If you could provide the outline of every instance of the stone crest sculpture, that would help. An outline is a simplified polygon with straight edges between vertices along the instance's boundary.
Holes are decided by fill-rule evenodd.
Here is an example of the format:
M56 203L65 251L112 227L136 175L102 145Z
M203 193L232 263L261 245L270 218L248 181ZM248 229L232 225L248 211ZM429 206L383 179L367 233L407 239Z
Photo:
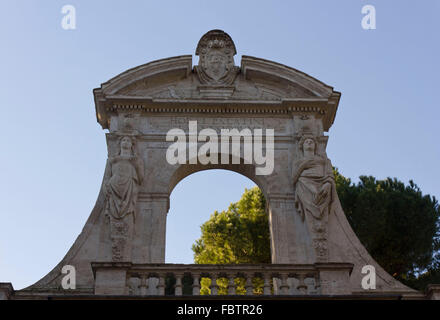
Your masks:
M336 195L336 188L330 160L316 153L317 146L317 142L314 136L306 134L300 138L299 145L304 157L295 163L295 170L293 179L295 190L295 206L298 213L308 226L312 236L312 239L317 261L326 261L328 257L327 241L328 233L327 227L328 221L328 217L331 212L333 203Z
M112 260L118 261L123 259L127 243L131 235L132 225L135 219L136 211L136 204L139 186L142 184L144 174L143 161L136 155L135 146L135 138L126 135L121 137L119 142L120 150L118 155L109 157L108 162L108 170L105 185L104 185L106 197L105 206L105 214L110 223L110 235L112 243Z
M229 35L220 30L212 30L204 35L199 42L195 53L200 57L198 66L194 67L201 83L207 85L232 85L239 70L239 68L235 66L233 57L236 53L235 45Z

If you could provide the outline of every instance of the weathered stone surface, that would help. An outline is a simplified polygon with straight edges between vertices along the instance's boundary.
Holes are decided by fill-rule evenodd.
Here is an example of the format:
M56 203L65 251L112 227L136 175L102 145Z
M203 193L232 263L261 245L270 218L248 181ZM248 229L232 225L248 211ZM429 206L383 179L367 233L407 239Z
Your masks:
M428 299L435 300L440 300L440 284L429 284L427 288L427 295Z
M273 264L283 264L296 266L307 265L319 270L322 294L400 294L407 297L419 298L423 295L401 284L383 270L371 257L356 237L344 214L335 190L330 161L325 152L328 138L325 134L333 124L340 96L333 88L302 72L277 63L243 55L240 69L234 65L235 46L229 36L221 31L215 30L206 34L200 42L197 51L200 56L200 64L193 69L191 55L158 60L129 70L104 83L94 91L97 119L103 128L110 130L106 135L109 158L101 189L95 206L83 230L61 262L45 277L33 285L17 293L16 298L29 298L37 295L64 294L60 287L62 277L61 268L68 263L76 268L77 288L69 294L142 294L163 290L163 277L156 277L154 288L146 288L147 275L139 276L133 266L160 264L165 263L165 233L170 194L177 183L192 173L209 169L226 169L240 173L254 181L262 190L267 199ZM197 120L198 130L210 128L219 133L221 129L274 129L274 171L268 175L256 175L256 164L202 164L198 161L172 165L166 161L166 151L172 142L165 141L168 129L179 128L187 132L189 120ZM316 285L316 279L293 278L283 271L280 277L284 292L294 294L314 291L305 288ZM361 285L363 275L360 270L367 264L376 267L377 282L376 289L366 292ZM92 269L92 263L108 263L109 267ZM294 291L287 290L293 281L299 281ZM432 297L438 297L434 289Z
M9 300L13 294L15 292L11 283L0 283L0 300Z
M94 293L97 295L124 295L128 293L126 286L126 276L127 272L124 266L117 265L112 269L102 269L98 268L95 272L95 289Z

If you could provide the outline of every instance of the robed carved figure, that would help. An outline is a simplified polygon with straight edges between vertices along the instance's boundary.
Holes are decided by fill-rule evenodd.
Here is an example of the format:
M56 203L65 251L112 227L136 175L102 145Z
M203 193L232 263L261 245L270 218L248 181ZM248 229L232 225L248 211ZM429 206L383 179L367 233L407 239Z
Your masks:
M135 215L135 208L139 186L142 182L143 178L143 162L136 154L134 150L134 140L127 136L123 136L120 141L120 152L117 156L109 157L109 177L105 185L106 197L106 214L111 216L116 219L121 219L130 214Z
M144 173L144 167L142 159L137 156L135 149L135 137L123 136L119 141L120 150L118 155L109 157L105 183L104 187L106 196L105 207L105 214L110 224L110 237L112 245L112 261L120 261L126 259L130 256L130 248L128 245L132 236L133 227L136 211L136 205L139 187L143 181Z
M306 221L309 227L318 261L324 261L328 259L327 244L327 230L328 216L331 212L336 195L336 188L331 163L329 159L320 155L316 154L316 141L314 137L306 135L302 137L299 143L300 148L303 153L303 158L298 161L295 165L293 182L295 189L295 206L303 221Z

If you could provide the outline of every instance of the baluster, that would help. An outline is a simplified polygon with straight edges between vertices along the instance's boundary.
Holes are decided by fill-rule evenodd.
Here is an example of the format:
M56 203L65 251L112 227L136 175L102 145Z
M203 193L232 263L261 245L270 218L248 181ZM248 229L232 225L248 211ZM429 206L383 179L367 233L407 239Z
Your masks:
M228 274L228 295L235 295L236 293L236 287L234 279L235 275L233 274Z
M141 274L141 282L139 286L140 290L140 294L143 295L147 295L149 285L148 287L148 284L149 278L147 274L143 274L142 276Z
M317 293L320 293L321 285L319 275L319 273L315 273L314 276L314 282L315 282L314 286Z
M253 295L253 285L252 281L253 275L251 273L247 273L246 276L246 282L245 286L246 290L246 295Z
M270 295L271 293L270 276L270 275L265 273L264 275L264 279L263 294L266 295Z
M212 273L210 277L211 279L211 283L210 287L211 291L211 295L218 295L218 286L216 281L217 279L217 275L216 273Z
M287 281L288 275L287 273L282 273L280 274L281 280L281 286L280 284L281 294L284 295L288 295L289 291L289 286Z
M164 296L165 294L165 280L166 274L161 273L161 274L158 275L159 281L157 287L158 291L158 295L160 295Z
M175 289L175 295L177 296L181 296L182 294L182 283L183 273L175 273L176 282L174 287Z
M297 286L297 290L302 294L307 294L307 286L304 281L305 279L305 274L301 273L299 275L298 273L298 278L299 282Z
M193 280L192 289L193 289L192 294L195 295L200 295L200 290L201 286L200 285L200 274L198 273L192 273Z

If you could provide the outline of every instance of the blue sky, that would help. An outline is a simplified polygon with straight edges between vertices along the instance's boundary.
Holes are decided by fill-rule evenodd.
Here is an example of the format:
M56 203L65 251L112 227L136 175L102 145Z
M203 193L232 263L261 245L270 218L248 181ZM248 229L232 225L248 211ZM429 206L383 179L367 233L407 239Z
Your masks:
M105 133L96 122L92 89L125 70L155 59L194 53L198 41L203 34L212 29L222 29L232 37L237 47L236 65L242 55L251 55L279 62L301 70L334 87L342 96L335 122L329 133L330 137L327 152L333 163L345 176L355 179L360 175L370 174L379 178L396 177L405 182L412 178L425 193L440 197L440 165L438 82L440 71L439 19L440 1L371 1L357 0L335 1L85 1L33 1L3 0L0 4L0 28L2 47L0 51L1 142L0 221L0 282L12 282L16 290L36 282L59 262L78 236L95 202L102 179L106 158ZM230 202L238 200L245 188L254 186L251 181L237 173L216 170L193 174L178 184L172 194L167 230L167 262L192 262L191 244L200 236L199 227L214 210L226 209ZM77 29L68 31L61 29L61 8L68 3L76 7ZM375 5L377 15L377 30L361 29L361 7L367 4Z

